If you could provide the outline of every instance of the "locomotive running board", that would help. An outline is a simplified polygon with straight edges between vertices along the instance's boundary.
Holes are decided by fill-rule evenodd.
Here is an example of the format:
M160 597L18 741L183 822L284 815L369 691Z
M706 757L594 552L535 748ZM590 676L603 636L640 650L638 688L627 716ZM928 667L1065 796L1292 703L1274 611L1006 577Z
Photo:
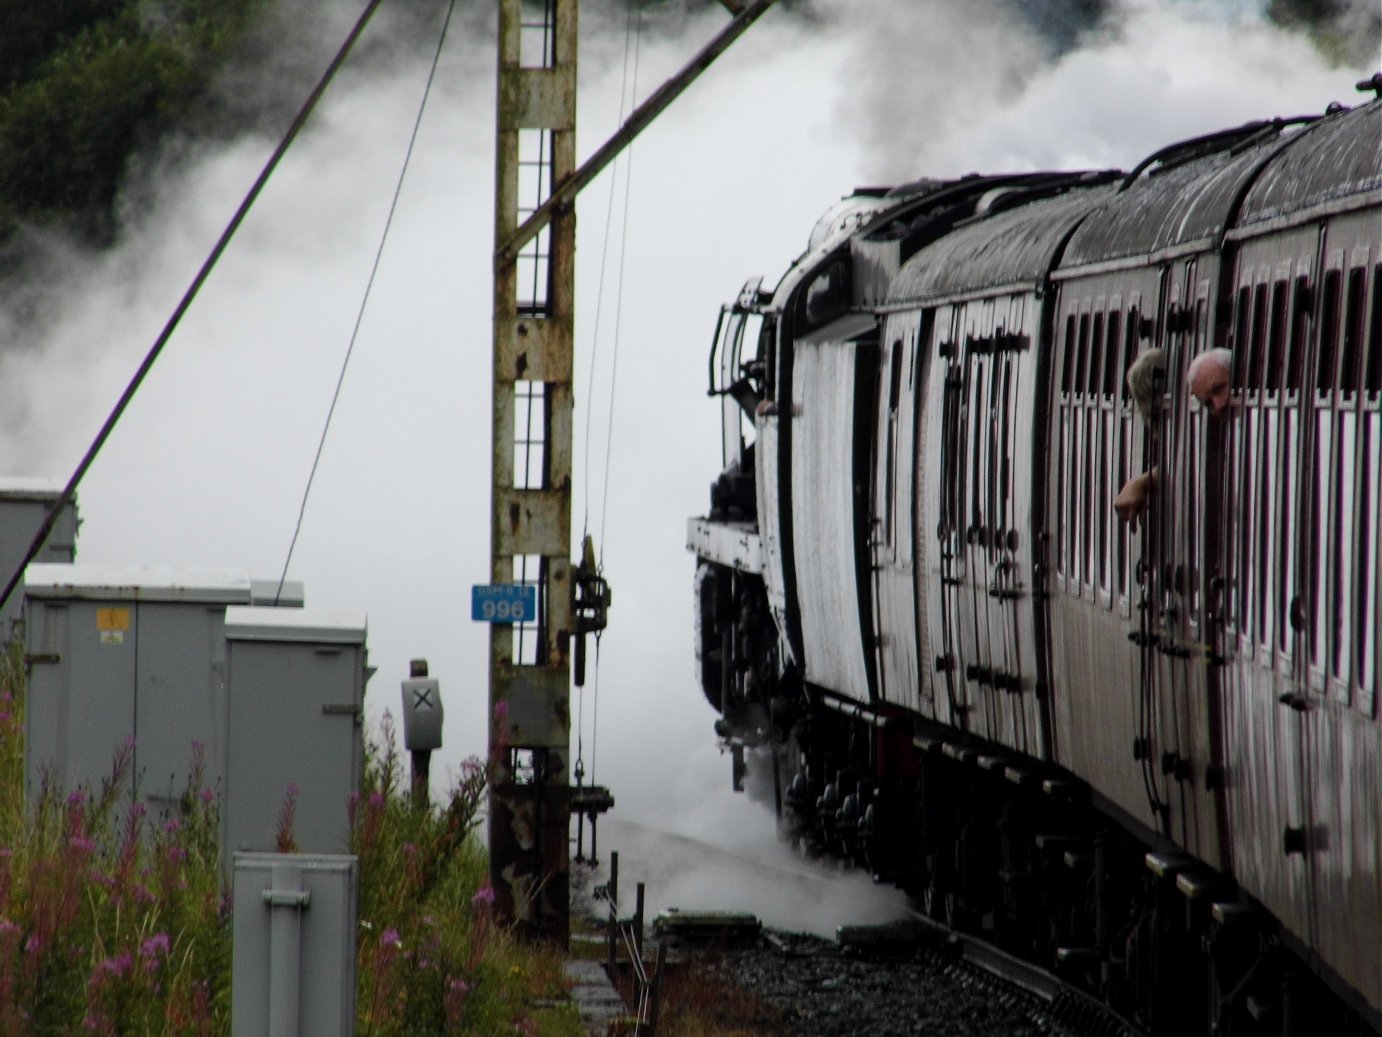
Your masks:
M750 574L761 575L763 571L761 538L753 524L726 522L694 517L688 520L687 549L699 558L726 566Z

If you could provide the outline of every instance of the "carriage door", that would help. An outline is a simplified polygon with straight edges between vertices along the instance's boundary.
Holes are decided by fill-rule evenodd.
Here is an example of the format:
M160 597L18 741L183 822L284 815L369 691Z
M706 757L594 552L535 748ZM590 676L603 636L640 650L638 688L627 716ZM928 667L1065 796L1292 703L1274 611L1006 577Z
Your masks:
M963 304L939 308L934 318L936 362L932 365L927 409L933 423L939 416L939 428L932 424L925 438L927 451L938 451L939 491L935 504L935 538L927 536L926 569L933 577L919 589L928 596L924 611L935 659L937 689L935 719L968 731L972 712L961 660L957 625L963 610L963 589L966 584L966 554L962 547L968 470L968 403L964 353L960 344L965 310ZM918 474L919 493L927 483ZM923 498L923 514L928 502Z
M1168 271L1169 295L1164 321L1171 370L1176 372L1168 419L1177 433L1162 453L1167 505L1159 510L1161 552L1158 561L1160 635L1163 649L1157 661L1158 756L1165 779L1172 834L1207 861L1221 860L1222 784L1204 779L1224 766L1218 668L1204 665L1208 654L1217 652L1217 634L1208 623L1209 582L1219 570L1216 545L1223 518L1223 494L1206 487L1221 487L1226 425L1191 400L1183 375L1192 358L1215 344L1211 340L1213 258L1190 259Z
M1015 431L1012 402L1016 393L1017 351L1008 348L1014 337L1003 329L1009 319L1008 302L989 299L956 308L951 341L941 344L947 367L945 426L943 433L943 515L939 530L942 542L943 624L957 697L970 707L966 717L969 730L997 742L1033 753L1040 752L1039 733L1023 712L1022 671L1016 616L1019 575L1013 552L1017 544L1012 486Z

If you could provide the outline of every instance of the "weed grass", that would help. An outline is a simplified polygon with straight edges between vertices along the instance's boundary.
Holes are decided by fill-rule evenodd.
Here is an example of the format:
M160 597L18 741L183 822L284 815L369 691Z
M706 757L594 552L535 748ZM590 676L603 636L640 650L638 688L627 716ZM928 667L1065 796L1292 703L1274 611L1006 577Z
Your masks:
M206 783L195 746L191 780L176 810L152 818L132 794L131 745L116 751L110 773L98 788L66 790L47 786L29 802L24 777L24 669L20 647L11 643L0 655L0 1035L189 1035L222 1037L230 1032L231 907L218 860L218 796ZM478 760L467 761L441 805L414 807L404 785L388 716L378 740L368 743L361 789L349 804L353 850L359 860L356 1033L364 1037L439 1035L573 1037L581 1032L575 1009L567 1002L561 951L521 944L495 919L485 853L475 836L486 785L486 767ZM293 797L289 792L279 833L279 849L292 850Z

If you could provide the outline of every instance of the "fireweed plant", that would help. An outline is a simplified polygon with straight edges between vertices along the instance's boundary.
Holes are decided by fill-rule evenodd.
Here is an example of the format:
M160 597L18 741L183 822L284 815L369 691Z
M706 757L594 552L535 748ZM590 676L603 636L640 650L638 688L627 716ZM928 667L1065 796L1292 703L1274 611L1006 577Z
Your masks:
M98 788L67 791L45 784L33 805L26 805L24 787L24 690L22 653L10 644L0 662L0 1035L218 1034L228 1032L230 961L229 905L222 898L218 876L216 796L204 786L201 749L194 748L190 784L177 808L165 817L152 817L130 797L132 745L117 750L110 773Z
M534 1037L574 1037L582 1032L575 1009L559 1001L567 996L562 952L520 944L494 916L495 891L488 885L488 855L476 837L487 782L486 765L475 757L464 762L443 804L423 810L413 805L403 779L391 716L384 714L379 741L368 744L361 792L349 805L354 852L360 859L357 1030L360 1037L401 1037L405 1035L462 1034L477 1037L512 1034Z
M132 744L119 749L100 788L64 790L46 783L33 804L26 804L24 785L24 686L22 649L13 643L0 652L0 1037L188 1035L226 1037L230 1030L232 904L219 872L217 790L206 787L201 748L193 746L191 778L178 806L166 816L152 816L133 797ZM483 761L467 760L441 805L416 807L404 787L391 718L386 714L377 740L367 742L362 787L347 805L359 874L356 1033L362 1037L431 1035L574 1037L581 1029L566 995L561 952L521 945L493 914L494 891L487 884L487 857L476 836L487 780ZM297 789L286 789L276 840L280 849L292 849Z

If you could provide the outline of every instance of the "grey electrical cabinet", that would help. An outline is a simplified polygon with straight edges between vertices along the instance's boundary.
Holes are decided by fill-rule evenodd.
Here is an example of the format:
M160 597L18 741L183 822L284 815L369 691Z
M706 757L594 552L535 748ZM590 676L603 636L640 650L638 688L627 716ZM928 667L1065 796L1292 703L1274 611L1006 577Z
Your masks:
M145 566L35 565L25 575L25 647L29 664L28 704L26 714L26 788L32 799L47 781L69 790L81 785L95 789L110 775L116 754L128 744L137 794L155 814L171 810L187 788L196 744L201 746L205 788L215 788L223 776L227 709L224 694L224 617L227 606L250 602L252 582L247 572Z
M262 853L233 854L232 1008L231 1037L350 1037L354 1032L356 983L357 861L353 856Z
M363 616L345 616L310 610L235 607L226 611L227 699L230 707L222 817L222 853L275 850L280 817L288 801L293 802L295 848L304 853L340 854L349 851L348 799L359 787L363 761L362 708L366 671L366 626Z
M2 478L0 482L0 591L8 583L17 566L21 563L34 538L53 506L61 497L63 485L37 479ZM78 521L75 497L65 507L35 561L43 563L71 563L74 559ZM9 599L0 603L0 645L8 642L21 615L23 600L22 592L17 588Z

